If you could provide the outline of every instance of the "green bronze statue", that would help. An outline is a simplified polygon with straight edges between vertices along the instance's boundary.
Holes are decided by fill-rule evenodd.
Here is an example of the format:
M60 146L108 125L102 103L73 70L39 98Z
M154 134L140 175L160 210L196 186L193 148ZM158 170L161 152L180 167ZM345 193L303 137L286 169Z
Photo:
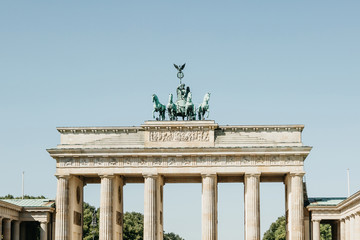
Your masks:
M203 102L199 105L198 110L198 120L205 120L205 114L207 111L207 119L209 116L209 104L208 104L210 97L210 93L206 93L204 97Z
M152 100L154 104L153 107L154 105L153 114L153 118L155 118L154 112L159 112L159 117L155 119L159 121L165 120L165 113L166 109L164 105L160 103L160 102L156 94L153 94L152 96Z
M203 103L199 105L197 110L192 100L192 94L188 85L187 87L182 83L182 79L184 76L183 71L186 64L180 65L173 64L178 71L177 76L180 80L180 85L176 88L176 94L177 98L174 104L173 98L173 94L169 94L169 101L165 108L165 106L161 104L156 94L153 94L152 98L154 105L153 118L155 118L154 112L159 112L159 117L155 119L159 121L165 120L165 112L167 112L170 121L177 121L177 118L180 117L184 120L196 120L196 113L198 113L198 120L205 120L205 114L207 113L207 117L209 117L209 105L210 93L205 94L204 98Z

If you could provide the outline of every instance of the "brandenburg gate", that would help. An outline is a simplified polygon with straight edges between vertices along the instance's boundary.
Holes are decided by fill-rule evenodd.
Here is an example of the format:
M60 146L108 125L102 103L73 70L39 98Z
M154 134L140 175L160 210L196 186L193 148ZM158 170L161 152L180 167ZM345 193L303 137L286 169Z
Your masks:
M218 220L217 201L218 197L217 184L223 182L244 182L245 240L260 240L260 182L283 182L285 186L285 200L287 240L305 240L304 227L304 207L303 186L304 162L312 147L303 146L301 135L304 125L252 126L220 126L214 121L204 120L209 113L210 92L205 94L203 102L196 108L193 103L191 90L182 83L184 65L174 65L178 72L177 76L180 80L180 85L176 88L177 100L173 104L173 95L170 94L167 106L161 104L156 94L152 96L154 107L153 115L159 113L156 121L146 121L139 127L73 127L57 128L61 135L61 143L55 148L47 150L56 161L56 175L58 179L56 203L56 217L55 240L75 240L82 239L83 205L83 187L90 183L101 183L99 240L123 240L123 186L127 183L144 183L144 240L163 240L163 186L167 183L202 183L202 240L217 240L217 230ZM170 121L165 120L166 111ZM184 120L178 121L178 116Z
M61 143L55 148L47 150L56 161L57 190L56 205L56 226L55 235L57 240L73 240L82 239L82 221L83 187L89 183L101 183L100 208L100 240L122 239L123 213L123 186L127 183L144 183L144 240L163 240L163 216L163 186L167 183L202 183L202 240L217 240L217 200L218 196L217 184L223 182L244 182L245 240L260 240L260 196L259 192L260 182L283 182L285 187L285 204L287 224L287 240L304 240L304 213L303 186L304 162L312 147L302 145L301 135L304 125L248 126L219 126L215 121L201 120L197 121L147 121L139 127L73 127L57 128L61 135Z

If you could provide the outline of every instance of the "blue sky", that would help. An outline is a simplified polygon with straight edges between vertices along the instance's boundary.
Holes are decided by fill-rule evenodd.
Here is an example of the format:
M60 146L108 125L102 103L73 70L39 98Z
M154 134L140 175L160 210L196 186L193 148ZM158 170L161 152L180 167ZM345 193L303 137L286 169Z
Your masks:
M169 93L174 93L178 82L172 63L186 63L184 82L191 87L194 103L200 103L206 92L211 92L210 118L221 124L305 124L303 143L314 147L305 164L309 196L346 196L346 169L351 168L351 193L360 190L360 166L358 153L360 131L359 92L360 34L359 1L168 1L36 1L1 1L0 9L0 154L0 195L21 195L21 172L25 171L26 182L25 193L32 195L44 195L54 199L56 191L55 163L45 150L59 143L59 133L54 129L58 126L126 126L139 125L150 119L152 110L151 95L156 92L162 102L166 102ZM200 185L168 184L165 188L165 230L178 233L187 240L199 239L201 234ZM219 239L243 239L243 184L219 184ZM262 232L266 230L272 221L284 213L284 186L280 184L261 184L261 220ZM143 211L143 185L128 184L125 188L125 210ZM98 206L99 185L85 187L86 201Z

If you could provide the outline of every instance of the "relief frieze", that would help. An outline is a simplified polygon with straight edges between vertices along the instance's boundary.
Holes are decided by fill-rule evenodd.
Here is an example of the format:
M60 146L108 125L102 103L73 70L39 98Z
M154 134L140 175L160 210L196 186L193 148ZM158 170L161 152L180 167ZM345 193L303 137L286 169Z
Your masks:
M304 158L301 156L200 156L196 157L192 156L181 156L177 157L130 157L108 158L105 157L101 158L90 158L92 157L84 158L60 158L57 163L57 167L131 167L173 167L220 166L263 166L302 166L304 162Z
M199 131L151 131L149 134L149 141L154 142L209 142L210 140L209 135L209 131L203 131L197 130Z

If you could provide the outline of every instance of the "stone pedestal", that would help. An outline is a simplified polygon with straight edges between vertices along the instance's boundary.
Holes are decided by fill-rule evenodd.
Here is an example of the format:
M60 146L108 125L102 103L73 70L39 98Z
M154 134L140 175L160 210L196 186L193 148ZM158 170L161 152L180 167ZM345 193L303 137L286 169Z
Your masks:
M69 201L69 186L68 179L69 181L69 176L58 176L57 190L56 203L56 222L55 239L58 240L68 240L69 238L69 224L68 217L69 211L68 213Z
M216 174L203 174L202 177L202 240L217 240L217 178Z
M313 220L312 223L312 232L313 230L312 239L315 240L320 240L320 220Z
M40 240L47 240L48 232L48 226L47 222L40 222Z
M101 189L100 210L100 222L99 235L99 239L104 240L112 240L113 238L113 226L112 205L113 195L112 197L113 191L113 180L114 176L104 175L106 176L100 176L101 178Z
M14 221L13 224L13 235L12 239L15 240L20 240L20 221Z
M11 220L9 219L4 219L3 222L3 239L6 240L11 240Z
M259 194L260 182L260 174L245 174L244 181L245 185L244 192L244 203L245 215L244 213L245 221L245 240L260 240L260 198Z
M158 236L157 232L158 228L158 221L157 223L158 218L157 213L158 213L157 208L157 187L158 175L157 175L147 174L149 175L144 175L145 184L144 185L144 240L158 240Z

